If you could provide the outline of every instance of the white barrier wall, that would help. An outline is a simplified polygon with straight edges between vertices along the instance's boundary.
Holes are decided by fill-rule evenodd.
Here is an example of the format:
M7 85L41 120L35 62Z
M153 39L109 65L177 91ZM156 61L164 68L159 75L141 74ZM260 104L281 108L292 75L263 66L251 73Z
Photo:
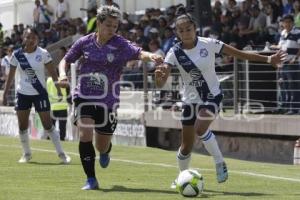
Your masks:
M120 106L118 110L118 123L112 140L114 144L126 145L131 146L131 145L138 146L146 146L146 130L144 124L144 120L143 116L144 112L144 96L143 92L138 91L134 92L122 91L120 97L121 102ZM16 114L13 107L8 107L0 106L0 135L18 136L18 124ZM43 139L47 137L44 134L43 128L40 120L37 113L36 114L32 109L30 117L29 130L32 139ZM79 140L77 129L73 124L73 115L70 111L67 122L67 127L66 140L75 141Z
M10 0L3 0L1 1L0 2L0 22L2 23L4 31L5 30L12 29L12 26L15 22L16 21L14 13L15 13L14 8L15 10L13 2Z

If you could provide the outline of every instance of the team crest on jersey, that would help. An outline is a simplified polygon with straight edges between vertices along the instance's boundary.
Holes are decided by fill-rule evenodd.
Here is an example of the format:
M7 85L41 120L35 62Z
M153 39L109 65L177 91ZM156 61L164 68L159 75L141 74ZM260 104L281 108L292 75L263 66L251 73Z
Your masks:
M42 60L42 56L40 55L36 55L35 59L37 62L41 62Z
M114 59L114 54L110 53L108 53L107 56L107 60L111 63Z
M206 48L202 48L204 49L200 49L200 56L203 57L207 57L208 56L208 52Z

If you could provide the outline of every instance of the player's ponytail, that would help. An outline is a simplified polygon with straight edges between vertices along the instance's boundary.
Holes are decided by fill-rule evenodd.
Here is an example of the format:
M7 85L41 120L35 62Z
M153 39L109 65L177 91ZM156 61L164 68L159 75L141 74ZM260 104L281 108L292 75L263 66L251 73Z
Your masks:
M196 23L192 16L188 13L187 9L183 6L179 6L181 7L178 7L175 14L176 16L175 23L175 27L179 21L184 20L189 22L193 24L196 30Z

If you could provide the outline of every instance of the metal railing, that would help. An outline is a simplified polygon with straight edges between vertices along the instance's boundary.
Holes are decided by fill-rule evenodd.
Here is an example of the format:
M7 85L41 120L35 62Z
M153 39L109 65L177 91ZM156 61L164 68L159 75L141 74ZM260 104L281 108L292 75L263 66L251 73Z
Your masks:
M284 94L293 92L298 95L300 94L300 66L296 65L295 70L290 70L289 73L294 73L299 74L298 80L286 80L280 78L280 73L282 73L282 69L274 69L271 65L267 64L256 63L234 59L233 63L228 64L220 70L216 69L224 96L222 107L223 111L232 110L236 114L252 111L253 112L271 112L282 109L290 110L294 105L294 109L300 110L300 102L283 97ZM141 69L132 73L128 71L121 76L121 90L138 91L144 91L144 110L147 111L149 105L154 105L154 107L164 106L168 109L179 102L181 97L180 90L183 85L178 69L173 69L169 78L165 86L161 89L156 88L154 82L154 72L147 72L146 64L142 64ZM76 66L73 67L71 86L73 88L75 87L76 77ZM295 82L299 87L293 88L282 88L282 84L290 84ZM9 97L11 106L14 102L14 92L13 87ZM128 82L132 83L133 87L127 87Z
M224 94L223 105L223 110L233 110L236 115L243 112L265 112L276 113L278 110L283 109L290 110L292 106L282 108L283 104L300 104L300 102L290 100L286 101L282 99L281 94L283 92L300 92L300 75L297 80L280 80L280 74L283 69L275 69L269 64L265 64L246 61L241 61L234 58L234 62L226 65L228 69L220 71L216 70ZM131 81L137 86L140 86L132 90L143 90L146 98L150 91L152 94L153 103L159 106L165 101L172 103L180 102L180 88L182 88L182 81L178 70L172 68L172 72L167 82L165 87L161 89L156 88L154 84L154 74L147 71L144 66L143 72L127 73L122 76L122 80ZM281 88L279 84L289 84L292 82L298 83L299 87L293 89L285 88ZM300 66L298 67L294 70L290 70L287 72L300 74ZM300 110L300 107L294 105L294 109ZM150 102L144 104L148 106Z

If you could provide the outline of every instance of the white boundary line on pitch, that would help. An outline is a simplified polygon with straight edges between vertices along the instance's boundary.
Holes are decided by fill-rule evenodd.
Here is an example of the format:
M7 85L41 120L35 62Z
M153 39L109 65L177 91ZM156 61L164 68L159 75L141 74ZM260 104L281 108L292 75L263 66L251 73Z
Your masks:
M294 182L299 182L300 184L300 179L291 178L276 176L263 174L251 172L247 172L234 170L229 170L229 173L232 173L242 175L252 176L256 177L260 177L278 180L282 180ZM130 163L140 165L146 165L163 167L170 168L177 168L177 166L168 164L160 163L151 163L147 162L137 161L122 159L112 159L114 158L110 159L114 161L121 162ZM56 151L55 150L51 150L36 148L30 148L35 151L45 152L56 153ZM21 146L15 145L4 145L0 144L0 146L4 147L15 148L21 148ZM78 153L70 152L65 152L70 155L79 156L79 154ZM198 170L207 171L214 171L216 170L210 169L202 169L202 168Z

